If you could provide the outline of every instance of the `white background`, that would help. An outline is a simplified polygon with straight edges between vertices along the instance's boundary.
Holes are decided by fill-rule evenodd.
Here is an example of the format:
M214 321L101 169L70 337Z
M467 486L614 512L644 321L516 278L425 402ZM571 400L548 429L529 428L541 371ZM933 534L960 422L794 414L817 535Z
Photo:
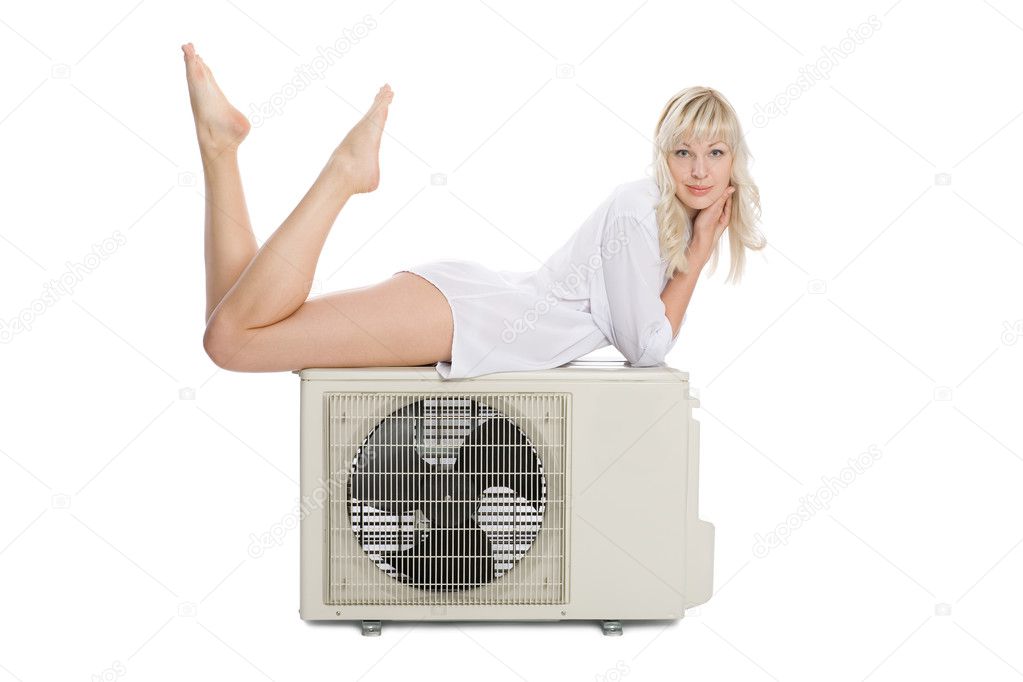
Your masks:
M911 0L851 3L505 2L168 2L6 3L0 13L0 184L0 319L8 326L0 354L0 680L173 679L649 679L793 680L1018 679L1023 675L1020 574L1023 569L1023 432L1020 427L1023 227L1018 212L1023 101L1018 85L1023 8L1006 0L936 3ZM298 532L255 559L247 553L252 537L279 527L295 514L298 498L298 380L290 372L245 374L219 370L202 351L204 296L201 172L179 45L193 41L231 100L248 115L367 15L377 26L250 134L239 155L253 222L260 244L280 225L384 81L396 91L381 152L382 184L345 206L321 257L315 293L367 285L413 263L443 257L476 259L495 268L531 270L560 245L616 184L643 176L659 109L681 88L702 83L724 92L742 116L763 201L767 249L752 256L742 285L724 286L727 258L701 281L669 364L688 371L702 402L701 516L717 525L715 596L680 622L626 623L624 637L604 638L595 624L385 624L382 638L361 638L357 626L305 624L298 616ZM801 71L831 53L830 76L798 86ZM755 125L756 108L788 98L784 113ZM66 291L44 304L48 283L75 272ZM758 541L786 527L786 544L757 553ZM877 27L857 43L847 38L874 15ZM853 473L849 461L872 450L869 466ZM798 515L831 486L826 505ZM10 330L20 316L31 329Z

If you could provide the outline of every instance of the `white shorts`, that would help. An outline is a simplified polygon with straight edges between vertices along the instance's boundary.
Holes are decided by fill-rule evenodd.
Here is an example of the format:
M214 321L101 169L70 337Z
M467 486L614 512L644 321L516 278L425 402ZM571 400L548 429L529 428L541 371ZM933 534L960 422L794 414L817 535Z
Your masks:
M450 362L438 362L435 367L442 379L467 378L501 371L534 370L558 367L610 343L594 323L589 311L589 301L563 299L553 293L540 290L534 272L495 271L474 261L446 259L419 264L401 271L416 274L430 282L443 293L451 307L454 327Z

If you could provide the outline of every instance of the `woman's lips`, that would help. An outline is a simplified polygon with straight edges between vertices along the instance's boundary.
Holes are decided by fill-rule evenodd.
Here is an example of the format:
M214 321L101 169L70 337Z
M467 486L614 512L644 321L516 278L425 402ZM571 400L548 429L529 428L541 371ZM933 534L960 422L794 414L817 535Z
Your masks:
M713 186L702 186L686 185L686 186L690 193L697 196L701 196L707 194Z

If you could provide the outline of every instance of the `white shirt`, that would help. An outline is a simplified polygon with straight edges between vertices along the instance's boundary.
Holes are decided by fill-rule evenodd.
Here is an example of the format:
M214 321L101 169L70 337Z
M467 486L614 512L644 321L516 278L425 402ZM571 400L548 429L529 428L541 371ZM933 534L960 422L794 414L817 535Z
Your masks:
M664 273L666 262L659 253L655 207L659 192L652 177L619 184L538 270L524 272L493 270L471 260L444 260L428 262L408 269L430 280L447 298L453 310L454 330L451 361L435 364L442 379L465 378L495 372L557 367L610 344L616 347L632 366L661 365L676 342L660 294L669 279Z
M655 207L659 194L654 178L644 178L618 185L605 201L594 210L568 242L551 257L537 275L542 281L546 272L564 275L577 263L600 263L589 268L588 293L594 322L608 340L634 366L662 365L676 341L660 295L669 279L663 272L667 263L660 253Z

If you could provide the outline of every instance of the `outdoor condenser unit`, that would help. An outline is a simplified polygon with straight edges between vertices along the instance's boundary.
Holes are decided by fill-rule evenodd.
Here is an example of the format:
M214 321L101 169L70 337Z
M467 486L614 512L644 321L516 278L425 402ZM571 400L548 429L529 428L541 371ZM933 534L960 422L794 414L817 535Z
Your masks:
M297 369L301 382L301 617L306 620L361 620L363 635L379 635L382 620L601 620L605 634L621 634L621 620L680 619L686 608L706 602L712 592L714 526L698 517L699 423L691 415L700 402L689 393L688 373L669 367L632 367L616 361L578 360L554 369L495 373L469 379L442 381L433 367Z

